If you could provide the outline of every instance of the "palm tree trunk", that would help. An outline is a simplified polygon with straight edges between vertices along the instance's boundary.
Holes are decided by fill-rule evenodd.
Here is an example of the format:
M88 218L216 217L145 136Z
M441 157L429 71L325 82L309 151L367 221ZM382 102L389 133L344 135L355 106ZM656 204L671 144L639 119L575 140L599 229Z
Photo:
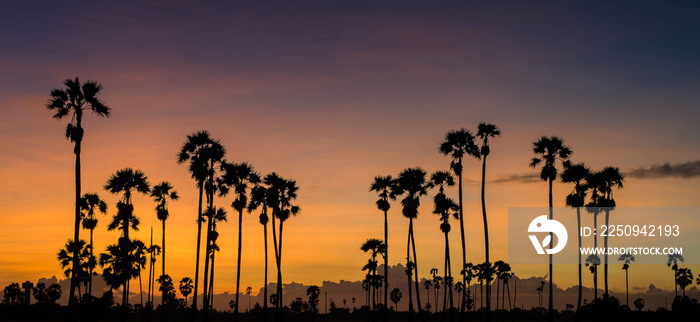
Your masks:
M448 276L448 259L449 255L448 242L448 237L446 233L445 232L445 236L444 263L444 270L443 281L445 281L445 286L447 286ZM447 304L447 298L448 296L447 291L447 287L444 287L443 294L443 307L442 309L443 313L443 317L441 317L441 320L444 319L444 313L446 312ZM438 305L437 301L436 303L436 307Z
M458 189L459 213L460 229L461 235L462 257L463 260L461 269L463 269L467 262L466 255L466 247L465 238L463 206L463 178L462 171L463 173L462 164L462 158L460 157L458 161L459 167L461 169L458 175ZM465 304L464 297L461 306L460 311L463 316L465 309ZM463 275L463 284L466 284L466 277L467 276ZM464 317L459 317L461 321Z
M419 281L417 261L417 255L415 243L415 236L413 230L412 218L410 219L411 223L410 226L413 254L415 274L416 299L417 307L418 305L419 319L424 322L423 310L421 304L419 291L420 287Z
M604 278L605 296L606 300L609 296L608 287L608 255L607 251L608 243L608 238L607 233L604 237L604 246L606 250L604 256ZM606 227L608 227L609 223L609 209L605 209L606 217Z
M211 245L211 216L208 216L207 221L207 229L205 251L204 277L203 286L203 295L202 299L203 309L202 307L204 321L208 321L208 292L208 281L210 261Z
M579 285L578 286L577 311L580 309L582 301L582 260L581 256L580 249L582 245L581 228L581 218L580 207L577 207L577 212L578 242L579 249L578 256L578 281Z
M214 273L214 269L215 255L216 251L212 248L211 263L212 261L211 268L209 286L208 296L207 298L209 302L209 307L213 309L213 291Z
M238 251L237 262L236 285L235 305L234 310L234 322L238 322L239 306L240 280L240 267L241 263L242 241L242 210L243 209L239 210L238 231Z
M198 292L199 271L201 240L202 217L203 189L204 182L200 180L199 185L199 203L198 207L197 228L197 243L195 271L195 275L193 295L193 301L192 306L193 310L191 318L191 321L194 322L196 317Z
M629 297L628 280L628 269L626 269L626 301L628 307L629 309Z
M283 321L283 309L282 311L283 303L283 293L282 280L281 261L282 257L283 229L283 222L285 221L280 221L279 234L279 247L278 256L279 254L278 263L278 283L277 287L278 291L278 299L279 321Z
M79 240L79 228L81 216L80 211L81 178L81 164L80 159L82 136L75 141L74 152L76 156L75 163L75 210L74 233L74 240L77 244ZM69 307L73 307L75 303L74 297L75 295L75 289L78 285L77 276L77 270L73 269L71 275L71 279L69 297ZM76 126L78 131L82 130L81 124L82 118L82 114L81 109L75 112L76 118ZM79 252L77 248L73 255L73 268L79 267Z
M267 314L268 304L267 306L268 298L268 247L267 224L264 225L264 252L265 256L264 263L264 287L263 310L263 322L267 322Z
M490 264L490 260L489 253L490 255L489 244L489 238L488 223L485 205L485 182L486 160L486 156L484 156L482 164L482 173L481 194L481 198L483 221L484 227L485 249L485 261ZM491 297L491 288L489 278L486 281L486 321L490 321ZM551 192L550 194L550 201L551 199ZM551 206L551 200L550 202L550 208Z
M446 238L447 263L447 275L452 282L452 284L454 284L454 280L452 280L451 261L449 242L448 236L446 232L445 236ZM452 285L450 285L449 290L450 309L449 313L450 321L454 321L454 307L453 290Z
M94 258L94 254L93 249L94 251L93 236L93 229L90 229L90 254L91 258ZM90 269L89 276L89 286L88 293L91 297L92 291L93 271L93 270L92 266ZM90 299L91 301L93 300L91 299Z
M597 296L598 292L597 283L597 265L594 264L594 268L593 272L594 278L594 299L595 301L598 297ZM597 217L598 213L596 210L593 215L594 215L594 228L598 229L597 228ZM597 251L597 234L594 234L594 247Z
M149 301L152 305L151 293L152 288L151 280L152 282L153 254L152 249L150 249L150 248L153 244L153 227L151 227L150 236L149 256L149 261L148 282L148 289L147 304Z
M517 298L517 280L514 280L514 289L513 306L515 308L517 308L516 300Z
M549 303L548 321L553 322L554 318L553 288L553 255L549 254ZM553 219L553 210L552 189L553 179L548 179L549 187L549 219ZM554 248L553 247L553 242L550 242L550 249ZM554 234L550 233L550 240L554 240L552 235Z
M386 247L385 246L384 263L385 267L384 268L384 303L385 303L384 307L383 318L384 322L388 322L388 304L389 300L388 295L388 255L389 257L388 250L389 246L388 239L388 212L384 210L384 240Z
M272 224L273 246L276 266L278 271L279 271L280 267L278 250L277 231L275 225L275 220L273 215L271 219ZM276 303L275 304L275 310L279 309L279 298L278 298ZM279 291L278 285L276 285L275 294L278 295ZM275 316L275 320L277 320L280 318L276 315L279 315L279 312L275 312L277 313ZM279 283L279 279L277 279L277 284Z

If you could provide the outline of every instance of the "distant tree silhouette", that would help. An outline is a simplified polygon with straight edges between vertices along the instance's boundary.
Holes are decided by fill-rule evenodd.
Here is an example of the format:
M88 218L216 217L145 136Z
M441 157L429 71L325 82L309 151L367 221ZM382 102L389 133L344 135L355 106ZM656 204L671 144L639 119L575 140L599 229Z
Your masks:
M439 191L434 197L434 208L433 213L439 216L441 223L439 227L445 238L444 261L444 280L447 281L452 278L449 239L449 234L451 227L449 221L450 217L454 217L455 219L459 219L459 208L453 199L447 197L445 193L445 186L455 186L454 177L449 172L443 171L436 171L431 176L429 185L432 187L438 187ZM451 287L445 287L443 298L443 311L446 311L448 297L450 304L450 313L454 307L453 293ZM439 305L436 301L436 307Z
M428 186L426 179L427 173L420 167L404 169L398 176L397 181L397 195L406 195L401 202L403 208L402 213L405 217L409 219L407 257L407 261L412 263L413 268L415 272L415 281L416 299L421 321L424 319L420 299L420 289L418 271L418 267L413 226L413 220L419 215L420 196L426 195ZM409 322L412 317L413 309L410 275L408 282L409 290ZM413 251L413 257L411 257L411 247Z
M571 149L565 145L561 138L554 136L551 137L543 136L533 143L533 151L536 156L531 159L530 167L535 168L542 162L542 167L540 173L541 180L548 182L549 190L549 220L553 219L552 183L557 178L558 170L556 166L557 161L561 161L564 167L570 166L569 158L572 153ZM552 254L549 254L549 296L548 321L552 322L554 318L553 289L553 269ZM549 234L550 238L553 239L552 233ZM550 243L550 248L553 247L553 243Z
M687 268L680 268L676 270L675 275L676 282L678 286L682 289L683 297L685 297L685 288L693 283L693 275L691 270Z
M228 195L229 189L233 188L236 198L231 205L234 210L238 211L238 251L236 277L236 293L235 298L236 304L234 308L234 321L238 321L239 308L240 280L241 257L242 249L242 224L243 212L248 206L248 191L261 181L260 175L254 171L253 167L246 163L230 163L225 161L221 163L221 169L222 173L219 182L220 187L219 190L220 196Z
M398 311L398 304L400 301L402 297L402 293L401 292L398 288L394 288L391 292L390 297L391 301L395 304L396 308L397 313Z
M263 226L264 248L264 278L263 293L264 291L263 300L263 322L267 321L267 307L268 292L267 288L268 282L268 246L267 225L269 221L268 210L266 199L267 195L267 190L265 186L259 184L251 189L251 200L248 204L248 211L251 212L261 207L261 212L259 216L259 223Z
M248 311L252 310L251 309L251 296L250 296L252 292L252 287L247 287L246 290L246 295L248 296L249 300L249 309Z
M55 305L57 300L61 298L62 292L60 284L53 284L48 287L47 288L45 283L37 283L36 287L33 289L32 293L37 302L41 304L48 304Z
M86 193L80 200L80 204L82 223L83 228L90 230L90 242L88 246L90 253L90 260L88 264L89 271L88 282L89 283L88 294L92 296L92 279L93 271L96 265L96 262L94 254L93 232L97 225L98 221L94 214L96 210L104 215L107 211L107 204L95 193Z
M463 160L465 156L471 156L475 158L479 158L480 152L478 147L474 142L474 134L470 131L462 128L459 130L450 130L446 135L444 140L439 147L439 151L444 155L451 157L450 167L458 177L458 193L459 215L461 237L462 255L462 266L466 265L466 247L464 226L463 203ZM460 312L463 314L465 310L465 304L464 300L461 304ZM466 283L463 278L463 283Z
M396 180L389 175L387 176L376 176L370 187L370 191L374 191L378 193L379 198L376 203L378 209L384 213L384 241L386 246L384 254L384 303L388 303L387 299L388 295L388 278L389 280L388 271L388 211L391 206L388 200L396 200ZM385 306L383 317L385 322L388 320L388 311Z
M160 285L159 289L165 298L164 303L168 303L174 301L176 297L175 289L171 277L166 274L161 276L156 280Z
M65 134L67 139L71 142L75 143L74 152L76 156L75 163L75 210L74 233L73 240L79 240L79 230L81 215L80 209L81 187L81 161L80 157L82 148L82 143L84 132L82 125L83 115L84 111L90 110L99 116L106 117L110 116L110 108L98 97L103 86L95 81L89 80L81 84L79 77L73 79L67 79L62 83L67 87L63 89L56 88L51 91L49 101L46 107L50 110L55 112L53 117L59 120L72 113L71 120L67 126ZM73 306L74 300L75 289L78 285L77 276L72 275L69 296L69 306ZM72 265L78 266L77 260L78 256L75 253L73 257L77 262Z
M430 307L430 298L431 294L430 293L430 289L432 285L432 281L428 279L426 279L425 283L424 281L424 286L426 290L427 300L426 307Z
M205 186L207 182L213 185L213 178L211 178L216 160L222 160L225 150L219 141L212 138L208 131L200 131L195 133L187 135L187 139L183 145L178 155L178 162L179 164L189 161L189 170L192 178L196 181L196 185L199 190L199 198L197 220L197 244L195 268L195 273L192 309L194 310L190 320L194 321L197 308L197 304L199 276L199 270L201 243L201 229L202 224L205 220L203 216L203 198ZM206 307L206 297L203 302L203 307Z
M20 305L26 303L25 294L18 283L12 283L6 287L3 291L3 304L8 305Z
M635 308L639 311L641 311L644 307L645 306L644 299L640 298L637 298L634 302L634 304Z
M185 302L187 302L188 297L191 293L193 288L192 282L193 283L192 279L188 277L183 277L180 282L179 284L179 288L180 292L185 298Z
M471 263L466 263L460 273L463 277L463 280L467 281L466 282L466 287L467 291L466 294L470 295L471 282L476 276L475 271L476 267ZM466 302L466 298L462 300Z
M571 193L566 196L565 205L571 207L576 208L577 212L577 231L581 232L581 207L585 207L585 200L587 192L587 185L586 178L590 176L590 169L583 163L579 163L565 167L561 175L562 182L567 183L573 183L574 187ZM578 293L576 310L580 310L582 299L582 258L579 251L578 258ZM578 247L581 248L582 242L582 237L580 233L578 233Z
M153 237L153 229L151 226L151 237L150 244L146 250L149 256L149 275L148 296L148 300L153 306L153 299L155 287L155 265L157 258L160 254L162 248L158 245L154 245L152 235Z
M495 125L482 122L478 126L476 136L480 138L482 143L479 154L482 160L481 201L483 221L484 225L485 257L485 262L490 262L490 247L489 240L488 219L486 210L485 195L486 159L490 153L489 138L500 136L501 132ZM489 284L487 284L487 320L490 320L490 310L491 288Z
M589 255L585 261L585 265L589 268L593 276L594 284L594 300L598 299L597 294L598 294L597 281L597 268L599 264L600 266L600 259L598 255L592 254L594 255Z
M308 286L306 293L309 299L308 302L309 306L311 310L314 315L318 313L318 306L319 298L321 290L318 286L313 285L309 287Z
M630 263L635 261L635 257L633 255L627 254L622 254L618 260L624 262L622 269L625 270L626 282L626 304L629 308L629 296L628 277L628 271L630 264Z
M430 271L430 275L431 273L433 279L432 282L434 290L435 306L435 312L436 314L438 310L439 296L439 291L443 282L443 277L439 276L438 273L439 272L437 268L432 268Z

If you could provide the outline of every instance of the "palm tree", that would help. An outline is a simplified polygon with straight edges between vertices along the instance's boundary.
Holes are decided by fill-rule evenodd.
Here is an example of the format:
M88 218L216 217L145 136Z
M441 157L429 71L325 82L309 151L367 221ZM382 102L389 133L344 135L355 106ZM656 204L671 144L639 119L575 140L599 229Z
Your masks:
M618 260L620 261L624 261L624 263L622 269L625 270L626 280L626 304L629 308L629 298L628 277L628 270L631 262L634 262L635 260L634 256L629 254L622 254Z
M402 297L401 291L397 288L394 288L391 292L390 297L391 301L395 303L396 308L396 312L398 312L398 304L400 301Z
M77 242L70 240L66 243L64 248L60 250L57 256L61 269L64 269L64 275L67 277L75 276L79 284L82 282L87 282L90 277L88 271L89 266L88 263L92 259L89 247L84 240L80 240ZM80 297L80 289L78 286L78 297ZM78 265L74 265L77 261ZM77 258L75 257L77 253Z
M116 244L107 246L106 253L101 253L99 262L103 270L103 277L108 285L113 289L121 286L123 291L122 300L122 308L123 308L121 320L126 321L128 310L129 281L133 278L139 277L141 269L145 267L146 258L145 255L145 244L138 240L130 240L126 237L121 236Z
M190 160L189 169L192 178L196 181L196 185L199 190L199 197L197 221L197 245L195 269L195 274L192 306L193 310L192 320L194 320L197 307L200 253L201 245L201 227L204 220L202 207L204 191L207 182L213 184L213 176L214 164L222 159L225 151L219 140L212 139L208 131L200 131L195 133L187 135L187 139L178 155L178 163L180 164ZM213 195L211 199L207 190L207 199L213 201Z
M215 255L220 249L217 243L219 235L217 228L218 222L227 222L227 213L225 209L220 207L215 208L209 208L205 215L211 220L211 227L208 240L210 252L211 253L207 258L210 263L211 270L209 271L209 275L205 275L205 283L207 278L209 279L208 284L210 286L204 288L208 301L208 306L213 306L213 293ZM208 318L207 314L204 318Z
M551 137L543 136L533 143L533 151L536 156L531 159L530 167L534 168L543 163L540 173L541 180L548 182L549 190L549 220L553 219L552 185L557 176L558 171L556 167L557 161L561 161L565 167L570 165L569 157L572 153L571 149L565 145L561 138L555 136ZM549 254L549 296L548 321L552 322L554 318L553 287L553 269L552 254ZM551 243L549 248L553 247L553 243ZM553 239L551 232L550 239Z
M263 290L264 294L263 301L263 321L267 322L267 301L268 295L267 291L268 279L268 249L267 244L268 240L267 233L267 223L269 222L268 209L266 201L267 189L258 183L251 191L251 202L248 203L248 212L251 212L259 207L262 209L259 218L260 225L263 225L264 241L264 283Z
M601 187L601 191L604 195L601 201L601 204L606 214L605 222L606 228L609 224L609 216L610 212L616 205L613 195L613 188L617 188L619 189L623 188L624 177L618 167L605 167L600 173L600 177L602 185ZM607 299L609 295L608 290L608 255L606 251L604 258L604 276L605 296ZM608 242L608 235L606 234L604 238L604 246L607 250Z
M676 282L681 288L683 293L683 297L685 297L685 289L687 286L692 284L693 280L693 275L691 270L687 268L678 268L680 269L676 270L675 276Z
M431 280L427 279L424 283L424 286L426 290L427 296L427 302L426 307L430 307L430 289L433 284ZM437 305L437 301L435 304Z
M79 77L72 79L67 79L62 83L68 88L62 89L56 88L51 91L49 102L46 106L50 111L55 111L53 117L60 120L72 112L71 120L66 129L66 138L75 143L74 152L76 156L75 163L75 210L74 233L73 241L79 240L79 230L81 214L80 208L81 188L81 164L80 159L84 130L82 126L83 112L88 109L99 116L107 118L110 114L110 108L104 104L98 96L102 89L102 85L94 81L89 80L81 84ZM75 290L78 284L75 275L72 275L69 296L69 306L73 305ZM74 254L73 259L77 260L78 256ZM76 261L73 265L78 266Z
M362 270L368 270L368 279L372 282L369 284L374 284L378 278L377 271L378 263L376 258L378 254L384 255L386 248L386 244L382 240L372 238L365 241L360 248L364 253L370 252L371 257L370 258L367 265ZM372 294L372 310L375 311L376 309L376 287L374 287Z
M152 188L151 195L156 203L156 207L155 208L158 220L161 220L163 233L162 234L162 275L166 275L165 268L165 241L166 237L165 223L169 216L168 204L168 200L179 200L179 196L168 181L164 181ZM162 300L161 305L165 304L165 294L162 294Z
M247 194L249 189L252 189L251 185L257 185L260 181L260 175L254 171L252 166L246 163L229 163L224 161L221 165L222 174L219 181L220 187L220 196L225 196L231 187L237 195L231 206L239 213L238 222L239 226L238 233L238 257L236 275L236 289L234 313L234 321L238 321L240 284L240 274L242 243L242 226L243 210L247 208L248 204L248 198Z
M475 269L476 267L471 263L467 263L462 267L465 267L461 270L461 274L466 282L467 295L468 294L470 294L471 281L472 281L474 277L476 277L475 273Z
M263 181L268 187L266 191L266 205L272 209L272 220L273 242L275 253L277 268L277 298L276 305L278 313L276 317L279 321L283 321L282 310L283 297L282 288L282 274L281 270L283 237L283 224L290 216L295 216L300 212L300 208L292 203L297 197L297 193L299 189L294 180L288 180L281 177L277 174L273 172L265 177ZM279 231L276 231L275 224L275 218L279 223Z
M438 269L436 268L432 268L430 272L433 278L434 291L435 305L435 313L437 313L438 307L439 289L440 289L443 282L443 277L439 276L438 273Z
M86 193L80 200L80 204L82 223L83 228L90 230L90 241L89 245L90 251L90 258L95 259L94 255L93 232L96 227L98 221L95 215L95 211L97 210L104 215L107 211L107 204L95 193ZM89 285L88 294L92 296L92 277L94 265L91 265L89 272Z
M192 283L193 283L192 279L188 277L183 277L180 282L179 284L179 288L180 292L185 298L185 304L187 301L188 295L191 294L193 287Z
M682 255L674 254L669 254L668 257L667 266L671 268L674 272L674 277L675 297L679 296L678 295L677 292L678 282L677 277L676 279L678 268L678 261L683 262L684 260L683 256Z
M452 216L458 219L459 215L459 208L453 199L447 197L445 193L445 186L454 186L454 178L449 172L443 171L436 171L431 175L430 186L435 187L439 187L439 191L434 197L434 208L433 213L440 216L440 229L443 233L445 238L444 261L444 277L445 281L452 278L449 242L449 234L451 227L449 220ZM444 289L443 306L443 311L445 311L448 297L448 287ZM452 287L449 288L450 313L454 307L453 304L453 298Z
M378 209L384 212L384 239L386 247L384 255L384 303L388 303L387 299L388 295L388 237L388 211L390 208L389 200L396 200L395 187L397 182L389 175L387 176L376 176L370 187L370 191L377 191L379 198L376 203ZM384 320L386 322L388 319L388 312L385 305Z
M594 300L597 300L598 289L597 286L597 268L599 264L600 266L600 259L598 255L594 254L593 255L589 255L587 259L585 260L585 264L590 270L593 276L594 286Z
M464 226L463 197L463 158L468 155L479 159L480 152L478 147L474 142L474 136L472 132L463 128L459 130L452 130L447 133L444 140L439 147L439 151L444 155L449 155L451 159L450 167L458 177L458 194L460 230L461 234L462 258L462 266L466 265L466 247ZM460 313L464 313L466 303L462 300ZM465 282L463 276L463 284Z
M247 287L246 290L246 295L248 296L249 300L249 309L248 311L252 310L251 309L251 299L250 295L252 292L252 287Z
M486 165L486 159L490 153L489 138L492 137L500 136L501 132L495 125L482 122L479 124L476 136L480 138L482 142L482 145L480 151L480 155L482 159L482 171L481 194L482 213L483 217L484 229L485 253L485 261L490 262L489 236L487 215L485 201L485 187ZM487 283L487 315L490 311L490 287Z
M581 232L581 214L580 210L585 204L585 199L587 191L586 180L590 175L590 169L583 163L578 163L565 168L561 175L562 182L567 183L573 183L574 185L573 191L566 197L566 205L577 209L577 217L578 231ZM582 258L579 251L578 260L578 286L577 311L580 309L582 300ZM582 243L582 238L580 233L578 234L578 245L580 250Z
M155 288L155 264L158 255L159 257L161 250L161 246L153 244L152 235L153 228L151 226L151 239L150 244L146 251L149 255L150 258L149 263L149 281L148 292L149 294L147 302L150 302L153 306L153 297L155 292L153 292Z
M401 202L403 207L402 214L409 219L407 255L407 260L411 263L411 246L413 250L413 266L415 273L415 281L416 299L421 320L423 321L422 308L420 300L417 256L415 244L415 237L413 231L413 220L417 217L419 213L418 209L420 205L420 196L426 195L428 186L426 179L427 173L420 167L404 169L399 175L397 179L397 195L401 195L406 194L406 196ZM409 319L412 315L413 311L410 277L409 280Z
M108 227L109 231L119 228L122 232L122 237L117 244L118 252L111 254L122 257L118 260L127 260L122 267L117 268L116 273L117 279L123 283L123 305L126 306L128 302L128 282L130 278L137 277L140 271L136 274L133 267L133 263L140 264L135 259L140 251L139 246L144 243L137 240L131 241L129 237L129 233L130 227L138 231L139 219L133 215L132 194L134 192L140 193L146 195L151 190L146 176L142 171L129 168L125 168L117 171L115 174L111 175L104 187L104 189L113 194L123 194L121 199L117 204L117 213ZM100 264L104 267L104 262L102 258L101 254ZM125 312L123 318L127 318Z

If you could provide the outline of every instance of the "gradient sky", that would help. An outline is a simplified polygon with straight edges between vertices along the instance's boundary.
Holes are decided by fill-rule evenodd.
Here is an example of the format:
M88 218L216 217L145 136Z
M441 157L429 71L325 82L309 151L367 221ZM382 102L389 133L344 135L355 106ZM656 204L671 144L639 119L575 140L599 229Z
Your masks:
M172 204L168 228L168 273L176 279L194 275L197 191L185 165L176 165L176 155L189 132L207 129L227 147L229 160L251 162L262 174L274 171L298 182L301 214L285 225L284 280L314 284L327 280L360 280L366 257L358 248L366 238L382 236L383 219L368 188L375 175L396 174L406 167L421 166L430 172L447 169L450 161L436 150L448 129L473 128L481 121L497 124L504 134L493 140L488 170L487 203L491 220L492 258L507 259L507 207L547 206L547 184L531 180L535 171L528 168L532 141L542 135L560 135L573 150L572 160L598 168L609 165L653 176L631 176L616 197L620 206L700 206L700 129L700 79L699 6L694 3L601 2L591 1L572 3L509 1L486 4L447 3L427 5L410 2L308 1L293 5L283 2L154 2L29 1L5 4L0 16L0 223L0 285L61 274L55 254L73 233L73 146L63 137L66 120L56 121L45 107L50 91L71 76L103 83L103 99L113 110L108 120L90 114L84 120L83 192L97 192L109 202L111 217L116 199L101 189L110 174L126 166L143 170L153 184L169 179L181 195L181 200ZM431 195L425 198L416 229L420 274L441 266L442 239L437 216L430 214ZM483 261L477 161L467 161L465 197L469 262ZM262 229L255 214L245 215L242 285L262 285ZM235 289L236 224L230 209L230 222L220 226L222 251L217 256L216 292ZM395 202L390 213L390 263L403 262L407 223ZM148 241L149 228L154 225L154 239L160 240L160 230L150 198L137 196L133 203L142 228L135 236ZM103 216L95 233L97 251L114 242L120 233L105 231L109 216ZM525 265L513 267L519 276L545 276L546 268ZM556 184L555 201L560 207L571 188ZM634 278L640 286L656 282L651 269ZM566 287L576 283L572 268L556 282ZM452 230L453 259L459 259L458 231ZM670 163L671 172L656 171L650 166ZM229 206L232 198L216 201L219 206ZM612 288L625 287L613 280Z

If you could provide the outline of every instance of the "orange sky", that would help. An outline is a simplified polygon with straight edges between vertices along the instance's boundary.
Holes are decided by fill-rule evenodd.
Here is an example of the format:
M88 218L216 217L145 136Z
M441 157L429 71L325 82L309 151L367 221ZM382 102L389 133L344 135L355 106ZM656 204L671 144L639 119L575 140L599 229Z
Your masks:
M114 7L90 6L73 15L90 19L57 18L33 29L27 24L48 14L18 7L11 18L30 17L16 27L27 35L14 37L16 47L0 53L2 112L0 120L0 222L0 285L61 274L55 255L72 233L74 162L71 145L63 136L66 121L55 121L44 107L50 90L71 76L97 80L104 85L103 100L113 109L111 118L103 119L89 115L84 122L83 192L97 192L109 202L111 217L116 199L101 189L110 174L126 166L144 170L152 185L168 179L181 194L181 200L172 204L168 228L168 272L175 279L194 275L196 190L185 165L176 164L176 155L189 132L207 129L227 147L229 160L251 162L260 173L273 172L298 181L301 215L285 224L284 280L318 284L325 280L360 280L366 257L358 248L366 238L382 236L382 216L374 206L375 196L367 191L374 175L396 174L406 167L421 166L429 172L448 169L449 160L436 151L447 130L463 127L474 129L480 120L498 125L504 136L494 139L487 172L490 179L535 173L528 166L532 142L540 135L560 135L574 151L572 158L598 169L611 164L625 170L668 162L676 164L700 159L697 100L697 59L688 61L643 42L632 52L621 44L655 36L642 29L630 34L610 16L605 22L619 29L606 33L572 24L564 27L576 41L568 40L552 28L566 21L567 9L543 21L548 32L542 35L537 18L518 14L516 9L502 13L516 20L512 24L460 19L467 11L417 13L410 10L393 13L327 8L288 15L260 8L214 13L215 7L191 12L194 24L174 30L175 22L188 11L186 7L163 8L152 4L131 12ZM486 185L494 259L506 259L507 207L546 206L546 184L511 181ZM629 179L616 196L619 206L700 206L698 176L689 178ZM441 265L442 238L436 216L430 214L431 194L424 199L415 234L421 275ZM262 285L262 229L255 214L245 214L242 285ZM220 252L217 256L216 292L234 289L236 224L229 207L229 223L221 224ZM469 262L483 261L479 185L467 183L465 193ZM398 202L390 210L390 263L403 262L408 221L401 217ZM141 218L140 232L131 235L147 241L150 226L154 226L154 240L160 240L161 232L149 197L134 198L135 214ZM104 230L109 217L101 217L94 237L97 251L114 242L119 233ZM545 275L542 267L514 266L515 272L524 277ZM479 162L469 160L465 170L467 180L479 180ZM459 259L459 232L454 228L451 236L453 259ZM653 270L646 270L635 280L640 286L654 282ZM555 201L560 207L570 188L556 184ZM573 268L556 283L568 286L575 284ZM664 38L684 54L687 48L670 36ZM669 35L676 27L667 22L655 21ZM483 8L488 17L498 18L494 8ZM232 198L216 200L219 206L229 206ZM121 23L133 27L122 34ZM259 20L268 15L282 20ZM572 15L585 22L588 15ZM616 61L633 56L637 61ZM615 279L613 289L624 286Z

